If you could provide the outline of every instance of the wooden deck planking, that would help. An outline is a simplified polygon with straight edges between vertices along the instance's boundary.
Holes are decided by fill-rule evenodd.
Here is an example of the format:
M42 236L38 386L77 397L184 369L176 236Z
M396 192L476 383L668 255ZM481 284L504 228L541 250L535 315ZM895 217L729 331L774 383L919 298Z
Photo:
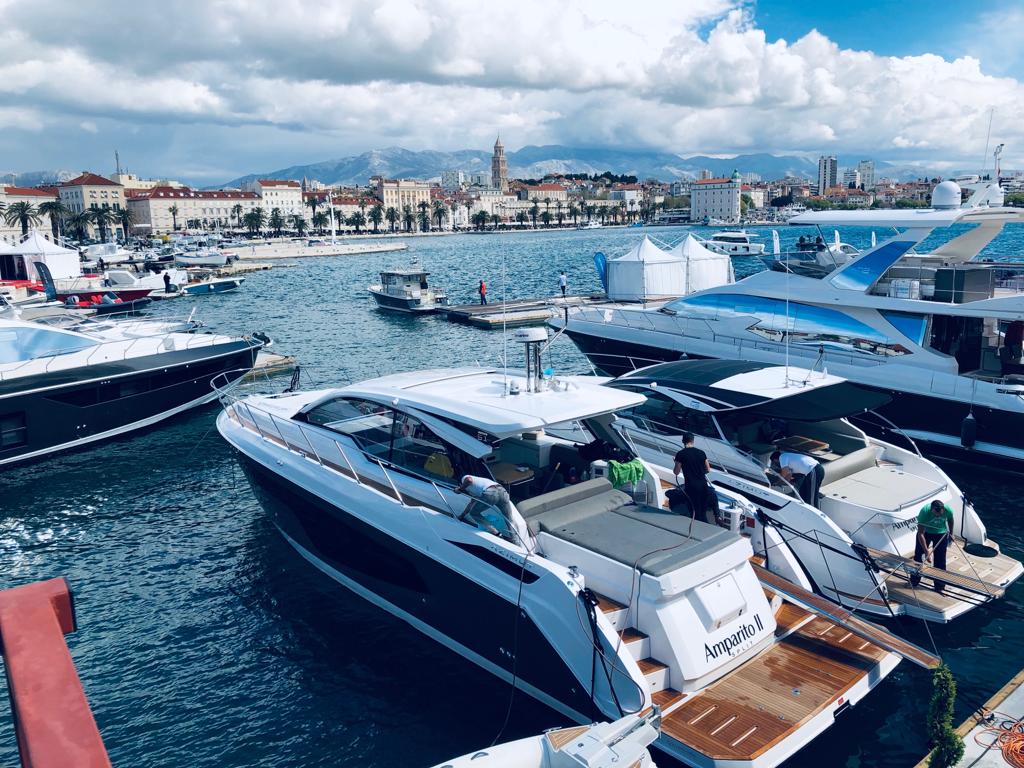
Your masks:
M662 719L663 732L715 759L752 759L783 739L844 694L885 656L885 651L822 619L814 619L732 673L685 703ZM807 615L801 609L784 606L783 620L791 624L797 620L797 613Z
M590 726L583 725L548 731L545 735L553 749L558 750L585 733L589 730Z

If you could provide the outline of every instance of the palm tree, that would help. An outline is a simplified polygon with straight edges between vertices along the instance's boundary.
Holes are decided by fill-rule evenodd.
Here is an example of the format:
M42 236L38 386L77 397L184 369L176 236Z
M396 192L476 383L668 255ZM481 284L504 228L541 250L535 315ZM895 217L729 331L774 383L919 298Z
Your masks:
M242 223L243 208L242 204L238 203L231 208L231 212L236 221L237 226L240 228Z
M39 224L41 220L39 212L31 203L25 202L16 202L8 205L3 212L3 216L6 223L11 226L19 223L24 237L28 234L29 226Z
M545 210L550 212L551 201L551 197L545 197L543 201L545 205ZM547 220L550 223L550 213Z
M563 208L563 204L560 200L556 202L556 214L555 216L559 227L561 227L563 222L564 215Z
M260 233L267 220L265 211L261 207L257 207L246 213L243 218L243 222L251 234L256 234Z
M594 214L596 209L593 204L584 204L584 212L586 216L588 223L590 222Z
M412 206L408 204L404 204L402 210L402 217L406 231L408 232L412 232L415 221L415 215Z
M329 222L329 215L323 212L318 212L313 214L312 219L311 219L313 227L317 229L318 233L322 234L324 228Z
M374 235L378 233L380 225L384 217L384 210L382 204L376 203L370 210L368 217L369 221L373 224L373 229Z
M578 226L578 218L580 214L580 210L575 203L571 203L568 209L568 215L572 218L573 222L573 227Z
M278 207L272 208L269 220L269 226L273 229L276 236L280 237L283 228L285 224L285 218L280 208Z
M61 220L68 215L70 211L57 199L52 201L46 201L40 204L37 209L40 216L49 216L50 220L53 239L56 242L59 237L59 225Z
M541 214L541 218L543 223L546 227L550 226L551 220L551 214L548 210L544 210Z
M526 211L522 209L519 209L515 216L517 222L521 225L525 225L529 218L529 217Z
M114 212L108 208L98 208L90 209L89 214L90 221L98 227L101 242L107 242L107 228L113 224L115 220Z
M296 231L299 236L303 236L307 227L307 223L304 217L299 214L294 214L290 216L290 221L292 226Z
M440 200L435 200L433 208L433 217L437 224L437 229L441 229L445 220L447 219L448 215L447 206Z
M75 233L76 238L81 240L86 238L90 220L89 213L84 212L70 213L65 219L65 228Z
M312 212L312 217L316 218L315 217L317 213L317 207L323 203L319 196L315 195L312 195L304 201L305 205L311 208Z
M496 230L501 220L500 216L496 213L492 213L490 217L493 229Z
M121 225L123 232L123 236L126 241L130 235L134 222L134 217L132 211L126 207L116 211L114 217L117 223Z
M361 211L356 211L350 216L348 218L346 222L349 226L354 226L357 235L360 233L361 227L365 226L366 222L366 218Z
M385 220L388 222L390 230L393 234L396 230L396 227L400 217L396 208L389 206L386 210L384 216Z
M421 232L427 232L430 228L430 207L429 203L425 201L422 201L417 204L418 211L418 215L417 217Z
M627 205L625 200L621 200L618 205L619 213L623 219L627 219Z
M177 205L171 205L167 211L172 215L172 231L177 231L177 215L179 211Z
M636 214L635 208L636 204L636 199L632 199L628 201L629 209L629 218L631 222L634 219Z
M539 206L539 199L535 197L531 199L532 205L529 211L530 216L533 222L533 228L536 229L537 227L537 219L540 211Z
M483 230L488 222L489 216L485 210L482 209L472 216L472 224L478 229Z
M472 200L466 200L463 204L466 208L467 219L472 226L473 217L472 219L472 209L474 204Z

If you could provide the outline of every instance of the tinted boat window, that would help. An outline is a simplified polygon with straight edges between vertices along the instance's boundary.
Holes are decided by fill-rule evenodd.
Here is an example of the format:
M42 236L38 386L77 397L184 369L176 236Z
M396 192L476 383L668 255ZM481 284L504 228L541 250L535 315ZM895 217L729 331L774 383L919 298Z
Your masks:
M386 459L390 451L394 415L390 408L373 402L357 399L338 398L315 407L305 414L305 421L352 437L362 450Z
M71 353L96 346L98 341L50 329L23 327L0 327L0 363L20 362L47 356Z

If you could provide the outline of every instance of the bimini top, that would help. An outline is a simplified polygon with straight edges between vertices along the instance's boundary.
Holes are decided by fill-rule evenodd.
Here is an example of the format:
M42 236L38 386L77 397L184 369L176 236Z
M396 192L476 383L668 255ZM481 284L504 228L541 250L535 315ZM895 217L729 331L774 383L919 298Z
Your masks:
M499 439L575 420L588 418L640 405L647 399L641 394L600 387L600 380L590 376L574 376L556 377L543 392L528 393L523 372L473 367L452 369L434 369L391 375L354 384L332 392L306 406L304 411L338 395L363 398L400 408L413 409L467 425L492 435ZM506 383L514 385L520 394L506 394Z
M612 382L613 386L639 385L653 388L677 400L702 405L702 410L725 412L743 409L765 417L799 421L821 421L849 416L880 407L891 400L890 396L850 382L842 378L804 368L737 361L713 360L684 360L651 366L620 377Z

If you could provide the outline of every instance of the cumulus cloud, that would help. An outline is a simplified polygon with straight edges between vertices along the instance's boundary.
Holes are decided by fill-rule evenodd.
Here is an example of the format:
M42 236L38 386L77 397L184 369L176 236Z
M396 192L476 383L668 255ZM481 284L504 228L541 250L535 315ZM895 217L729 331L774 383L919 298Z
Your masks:
M0 95L7 105L0 110L0 153L33 136L50 138L32 145L51 153L59 138L92 134L96 144L123 142L161 159L153 174L206 166L244 171L257 155L263 168L348 154L391 144L442 149L488 146L499 130L508 146L545 143L654 148L683 154L755 151L868 153L880 159L948 161L980 154L991 108L996 107L996 136L1008 145L1008 162L1024 157L1024 87L1014 79L985 73L976 57L947 60L935 55L892 57L845 49L813 29L794 41L772 40L758 27L752 6L737 0L623 4L618 0L523 0L514 4L481 4L473 0L355 0L333 3L310 0L281 0L263 8L245 0L138 0L100 13L96 5L45 0L19 4L0 2ZM69 156L57 159L29 158L34 165L82 164L86 159Z

